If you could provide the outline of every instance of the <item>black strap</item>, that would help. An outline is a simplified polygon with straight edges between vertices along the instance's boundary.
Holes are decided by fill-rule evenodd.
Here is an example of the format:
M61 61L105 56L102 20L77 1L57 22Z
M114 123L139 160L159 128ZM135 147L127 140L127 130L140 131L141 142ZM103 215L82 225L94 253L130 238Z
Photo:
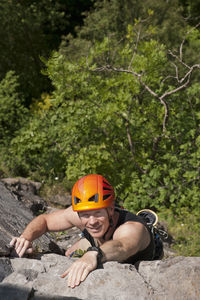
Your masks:
M83 233L84 237L89 241L92 247L96 247L96 245L94 239L85 228L83 231Z

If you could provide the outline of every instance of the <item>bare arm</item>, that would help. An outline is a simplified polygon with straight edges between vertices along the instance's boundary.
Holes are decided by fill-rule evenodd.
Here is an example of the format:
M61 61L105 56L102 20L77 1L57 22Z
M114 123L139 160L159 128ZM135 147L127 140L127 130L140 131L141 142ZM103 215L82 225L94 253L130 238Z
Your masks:
M150 237L149 233L147 229L143 224L136 222L127 222L119 227L115 232L113 236L113 240L108 241L104 243L101 247L102 250L104 254L102 261L103 262L110 261L114 261L123 262L129 257L137 253L138 252L143 250L149 245L150 241Z
M101 245L101 250L103 251L103 255L102 262L110 261L114 261L123 262L129 257L146 248L150 242L149 232L143 224L135 222L127 222L119 227L115 232L113 236L113 240L108 241ZM78 285L83 281L84 281L89 273L97 268L97 251L90 251L92 252L87 252L79 259L72 264L61 277L68 276L68 286L73 288Z
M10 244L15 247L15 249L17 253L21 258L23 255L30 246L31 248L31 242L42 235L48 231L58 231L65 230L74 226L81 228L81 224L79 219L77 213L73 212L72 207L70 207L64 210L59 210L50 214L43 214L35 218L29 223L20 237L15 237L11 240ZM31 250L27 252L32 252L32 250Z

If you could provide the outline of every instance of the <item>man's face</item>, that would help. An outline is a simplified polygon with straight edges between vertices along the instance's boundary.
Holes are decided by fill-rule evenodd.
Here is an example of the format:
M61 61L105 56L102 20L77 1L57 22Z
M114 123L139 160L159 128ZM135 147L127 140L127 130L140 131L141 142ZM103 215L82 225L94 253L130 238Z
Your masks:
M109 220L108 211L104 208L102 209L94 210L82 211L78 213L82 223L92 237L97 238L101 238L107 230L109 225Z

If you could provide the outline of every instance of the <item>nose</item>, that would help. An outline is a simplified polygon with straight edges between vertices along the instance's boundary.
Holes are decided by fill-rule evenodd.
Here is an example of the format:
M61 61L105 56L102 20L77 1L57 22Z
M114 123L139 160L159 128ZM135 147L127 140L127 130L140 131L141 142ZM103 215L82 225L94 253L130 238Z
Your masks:
M89 224L93 225L97 223L98 221L97 220L94 216L90 216L89 220Z

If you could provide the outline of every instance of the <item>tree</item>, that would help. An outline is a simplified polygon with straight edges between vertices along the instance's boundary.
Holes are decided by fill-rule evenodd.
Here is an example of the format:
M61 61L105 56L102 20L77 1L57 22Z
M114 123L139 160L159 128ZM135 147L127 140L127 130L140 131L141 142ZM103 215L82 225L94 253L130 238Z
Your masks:
M187 23L186 19L182 17L183 9L178 0L168 1L158 0L160 1L146 0L142 1L132 0L108 0L102 1L98 0L95 1L93 10L86 14L86 18L84 20L84 25L79 28L75 38L68 36L66 45L63 43L61 47L62 52L71 57L79 57L83 52L87 53L88 47L97 41L102 42L105 36L112 36L112 40L116 40L117 43L126 36L128 24L134 24L134 20L139 20L143 28L151 26L151 30L154 30L156 34L156 39L165 44L171 49L176 48L181 42L181 36ZM142 31L146 34L145 30Z
M198 23L200 19L199 17L200 5L200 1L198 0L180 0L179 2L180 4L183 8L183 15L188 21L190 25L194 26Z
M90 49L86 56L82 56L75 60L70 60L63 53L55 52L47 64L47 73L51 80L54 88L48 109L41 112L42 116L36 115L27 127L21 131L21 135L12 141L12 154L15 158L16 152L20 160L25 159L27 170L35 172L38 167L41 173L47 176L65 176L72 181L83 175L90 173L99 173L105 175L116 187L118 194L122 199L127 193L126 206L132 209L137 209L143 207L161 208L162 206L177 209L185 205L199 207L198 195L199 191L198 177L199 137L199 83L192 79L191 75L198 71L200 64L188 65L184 60L184 44L200 40L191 30L186 35L179 49L178 55L168 51L165 46L156 40L154 31L150 25L142 27L139 20L135 20L135 25L129 25L126 36L119 42L111 36L107 37L101 42L97 41ZM53 157L56 162L52 165ZM189 192L190 198L186 199ZM20 141L21 147L17 147Z
M57 1L47 0L36 1L32 0L24 1L18 1L14 0L10 1L0 0L0 14L1 24L0 35L1 39L0 48L0 80L4 78L7 72L13 69L19 78L20 87L25 98L27 108L31 103L34 98L40 98L41 93L47 91L51 90L50 80L40 72L44 66L41 57L48 59L52 50L57 49L62 39L62 35L70 33L74 34L74 27L81 24L83 16L81 16L82 10L88 9L91 5L91 1L76 1L76 8L72 0L65 1L61 0Z
M18 82L18 78L12 70L6 74L6 76L0 83L0 108L1 106L0 115L0 144L8 145L13 137L16 136L16 132L22 127L26 120L27 111L24 105L24 101L18 90L19 86Z
M8 151L12 139L17 136L17 132L21 129L28 119L28 112L24 105L24 100L22 96L19 91L19 87L18 78L12 70L6 74L5 78L0 81L0 141L0 175L13 173L6 166L9 161L10 157Z

